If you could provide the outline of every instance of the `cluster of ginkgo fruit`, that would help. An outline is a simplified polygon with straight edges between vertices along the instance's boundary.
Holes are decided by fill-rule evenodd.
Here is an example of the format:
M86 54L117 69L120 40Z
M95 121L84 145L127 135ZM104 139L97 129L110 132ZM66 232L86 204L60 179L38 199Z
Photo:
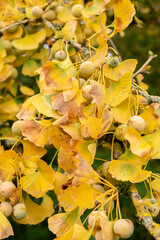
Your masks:
M8 217L12 215L15 219L19 220L24 218L26 216L27 212L27 210L25 204L16 201L20 199L18 199L18 195L15 203L15 201L12 201L12 195L15 194L16 187L11 181L7 181L3 182L1 180L0 185L0 191L1 199L0 210L4 215L4 216ZM10 199L11 197L11 201Z

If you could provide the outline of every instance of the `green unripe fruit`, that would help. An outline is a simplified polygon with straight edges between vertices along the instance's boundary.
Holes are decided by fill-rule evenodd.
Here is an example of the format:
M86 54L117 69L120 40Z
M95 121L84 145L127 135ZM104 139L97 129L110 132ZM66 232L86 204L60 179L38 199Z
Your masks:
M143 118L139 116L133 116L131 117L130 118L128 124L130 126L137 130L139 132L141 132L145 130L145 122Z
M38 18L42 17L43 14L43 10L38 6L34 6L31 11L32 15L36 18Z
M18 76L18 72L16 68L13 68L12 73L10 77L13 78L17 78Z
M85 30L85 36L88 37L92 36L94 34L94 30L93 32L92 28L85 28L84 32Z
M12 45L11 41L7 40L3 40L3 42L2 42L4 47L7 52L11 51L12 47Z
M115 222L113 226L113 230L116 235L121 238L124 239L131 237L134 231L134 226L131 220L127 219L120 219L116 221Z
M61 61L65 60L67 56L65 52L66 51L60 50L56 52L55 57L56 60Z
M21 135L22 131L21 130L21 125L22 121L20 120L18 120L14 122L11 128L12 132L17 135Z
M90 61L84 61L80 66L80 76L85 79L86 79L90 78L95 70L95 68L94 64Z
M52 20L56 19L56 12L54 10L50 10L46 12L44 18L48 20L49 21L54 21Z
M113 68L119 65L119 61L117 57L114 57L110 59L109 62L109 66Z
M12 213L12 209L13 211L12 205L8 202L4 202L0 204L0 211L7 217L11 215Z
M27 209L25 205L26 204L20 203L16 204L13 208L13 214L15 218L15 219L20 220L18 219L22 219L26 216L27 212Z
M14 184L10 181L5 181L7 182L3 182L0 186L0 193L3 197L8 198L9 198L9 195L13 188L14 190L16 188Z
M72 6L74 7L71 8L71 12L74 17L78 18L82 16L81 10L82 11L84 7L80 4L76 4Z
M18 25L14 25L16 26L13 26L7 29L8 34L9 33L13 33L17 31L18 27Z

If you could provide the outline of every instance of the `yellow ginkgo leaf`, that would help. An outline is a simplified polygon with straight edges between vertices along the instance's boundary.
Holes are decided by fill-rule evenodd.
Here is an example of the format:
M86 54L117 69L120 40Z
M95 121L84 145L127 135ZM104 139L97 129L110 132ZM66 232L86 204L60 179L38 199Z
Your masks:
M19 106L18 105L14 99L0 103L0 113L5 113L7 114L12 113L16 114L19 110Z
M47 152L45 148L39 147L32 143L27 140L21 140L21 141L23 145L23 158L26 160L30 158L31 157L36 156L40 158L44 156L46 153Z
M152 149L151 155L151 159L159 159L160 157L160 150L159 146L160 138L160 129L159 129L154 133L143 136L143 139L148 143L152 143L153 148Z
M57 14L57 18L62 22L68 22L74 20L75 20L75 18L72 14L69 7L68 6L64 6L63 10L61 11Z
M60 237L64 232L68 232L71 229L78 218L79 214L79 209L77 206L75 209L66 213L60 213L53 216L48 219L48 224L49 230L53 232L58 237Z
M64 26L62 30L63 36L66 38L73 38L74 36L77 24L77 21L71 21L67 22Z
M105 100L106 104L110 104L115 107L118 105L128 97L130 92L132 80L131 74L127 73L123 75L118 82L110 82L110 85L106 92Z
M21 182L23 190L35 197L38 198L44 196L46 192L53 189L54 187L54 182L55 178L53 169L48 165L47 164L47 163L40 159L38 159L37 162L37 168L33 174L31 168L31 174L28 173L27 175L22 177L21 180Z
M141 137L140 133L133 128L132 127L128 127L125 133L125 139L129 141L130 145L130 148L133 153L141 157L145 157L150 154L150 153L152 149L152 145L151 140L150 138L150 142L147 143L143 137Z
M27 96L31 96L35 94L34 90L26 86L20 86L20 89L21 93Z
M137 64L137 60L133 59L128 59L124 61L119 63L116 67L111 67L108 63L104 65L104 73L106 77L107 78L113 81L118 81L124 74L129 73L132 75L135 69Z
M114 160L110 162L109 168L109 172L112 176L114 179L124 181L129 181L133 183L136 183L141 182L148 178L151 174L152 172L150 171L142 170L142 166L140 161L131 160L129 159L128 161Z
M13 33L9 33L8 31L4 31L4 38L8 40L16 39L21 37L23 33L23 29L22 26L18 26L17 30Z
M158 178L156 179L155 179L151 182L151 186L154 190L159 192L160 194L160 179Z
M1 211L0 212L0 239L4 239L10 237L8 236L14 235L14 233L11 225L7 218L5 217Z
M34 60L32 59L27 59L24 63L24 64L22 68L22 72L25 76L29 76L32 77L38 74L35 72L39 67L38 63Z
M8 4L5 10L5 11L4 15L3 20L6 21L21 20L25 18L25 14L24 14L16 9L17 8L10 7L12 6Z
M89 16L98 15L104 11L105 9L105 5L111 1L109 0L94 0L92 5L88 7L85 8L81 11L84 16Z
M26 206L27 210L27 214L23 219L19 220L16 220L14 217L14 221L15 221L21 224L26 224L35 225L41 222L46 218L51 216L54 212L53 204L53 200L47 195L44 195L41 204L39 205L31 200L31 199L28 194L27 196L24 200L23 198L23 202Z
M28 34L24 37L20 39L13 40L12 45L16 48L20 50L33 50L38 48L40 43L44 41L46 36L46 33L44 29L41 30L36 33L28 35Z
M2 42L0 42L0 56L3 60L4 56L5 58L7 54Z
M0 83L8 79L12 73L13 67L12 65L6 65L8 64L4 65L4 66L0 72Z

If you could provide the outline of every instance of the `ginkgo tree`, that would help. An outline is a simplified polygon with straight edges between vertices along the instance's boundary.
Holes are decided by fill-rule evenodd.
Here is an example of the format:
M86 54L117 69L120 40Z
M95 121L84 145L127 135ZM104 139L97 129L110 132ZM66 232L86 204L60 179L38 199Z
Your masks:
M60 240L78 240L82 239L111 240L125 239L131 237L134 232L134 225L130 219L125 219L121 210L120 197L127 194L131 199L135 207L135 214L138 218L139 223L144 225L149 232L156 240L160 240L160 225L153 220L160 212L160 174L147 168L148 164L155 159L160 159L159 145L160 135L160 98L148 94L142 81L143 75L149 68L149 64L156 56L150 50L148 59L140 69L136 70L137 59L129 59L123 60L112 39L117 34L125 30L132 21L135 14L135 8L131 0L95 0L91 1L75 0L42 0L36 1L24 0L6 1L2 0L0 6L0 31L1 35L0 48L0 115L1 133L0 158L0 240L15 234L7 217L12 217L14 221L20 224L27 224L36 225L48 217L48 228ZM143 199L137 188L137 183L142 183L147 193ZM44 158L49 148L55 154L49 164ZM54 192L57 198L59 211L55 213L54 202L50 192ZM108 24L108 12L112 12L114 17L113 22ZM97 158L97 152L103 148L104 158ZM26 82L30 80L30 87ZM53 164L56 159L57 163Z

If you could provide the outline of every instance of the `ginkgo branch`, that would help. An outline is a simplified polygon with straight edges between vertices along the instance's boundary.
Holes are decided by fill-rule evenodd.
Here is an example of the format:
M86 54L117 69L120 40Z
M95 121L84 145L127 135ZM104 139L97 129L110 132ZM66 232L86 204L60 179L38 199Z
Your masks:
M112 39L108 39L113 48L115 49L117 53L117 57L118 57L120 62L122 62L122 58L117 48Z
M135 186L133 185L131 188L130 192L130 196L136 209L139 220L150 233L156 240L160 240L160 224L158 224L154 222L150 213L146 206L144 205L140 196Z
M141 90L140 90L138 86L135 86L133 83L131 86L133 90L139 91L138 92L138 94L146 98L147 99L147 103L149 104L154 103L160 103L160 97L159 96L155 96L147 94Z
M144 71L146 67L151 61L157 57L157 55L155 55L152 53L148 55L150 56L149 57L146 62L142 65L140 69L135 72L132 76L132 78L136 77L138 74L143 73L144 73Z
M33 20L29 19L24 19L26 20L22 20L10 25L5 27L2 29L0 29L1 34L2 33L7 30L15 26L23 24L28 22L29 21L36 21L32 19Z

